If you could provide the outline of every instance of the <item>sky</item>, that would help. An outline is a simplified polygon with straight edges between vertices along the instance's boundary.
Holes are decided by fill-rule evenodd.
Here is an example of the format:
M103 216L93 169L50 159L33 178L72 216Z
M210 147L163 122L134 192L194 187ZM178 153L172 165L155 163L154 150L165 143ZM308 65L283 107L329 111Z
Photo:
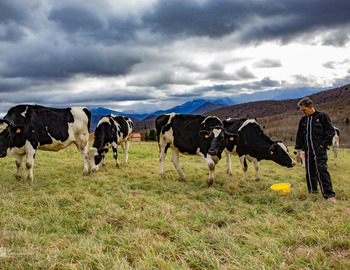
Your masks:
M156 0L0 0L0 115L6 113L9 108L18 104L39 104L52 107L85 106L92 107L103 107L121 111L148 113L161 109L167 109L194 99L218 99L228 97L232 99L240 95L275 90L291 91L295 89L330 89L350 82L350 0Z

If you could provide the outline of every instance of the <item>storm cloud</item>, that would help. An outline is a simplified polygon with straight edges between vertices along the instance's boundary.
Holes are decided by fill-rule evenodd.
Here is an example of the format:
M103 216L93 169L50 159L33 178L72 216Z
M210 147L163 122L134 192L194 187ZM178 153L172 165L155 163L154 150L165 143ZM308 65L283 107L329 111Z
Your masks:
M196 98L234 97L242 93L278 89L282 87L298 87L323 88L347 81L349 77L350 63L342 54L350 43L350 2L342 0L279 1L271 0L234 1L228 0L164 0L126 1L98 0L90 2L82 1L2 0L0 4L0 95L1 102L0 113L19 103L34 103L57 106L82 105L97 106L106 105L110 108L149 111L174 106ZM331 69L332 75L325 74Z

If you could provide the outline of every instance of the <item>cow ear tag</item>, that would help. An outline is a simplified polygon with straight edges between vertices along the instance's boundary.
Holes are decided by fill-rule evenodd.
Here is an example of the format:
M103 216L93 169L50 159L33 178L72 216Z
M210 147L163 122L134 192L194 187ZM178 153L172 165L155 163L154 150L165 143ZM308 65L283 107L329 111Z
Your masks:
M16 133L20 133L21 131L21 129L19 127L16 131Z
M270 151L270 154L273 155L275 153L272 151Z
M103 151L103 155L107 154L106 153L106 151Z
M209 138L209 135L205 135L205 138Z
M230 141L234 141L234 137L230 137L229 141L230 139Z

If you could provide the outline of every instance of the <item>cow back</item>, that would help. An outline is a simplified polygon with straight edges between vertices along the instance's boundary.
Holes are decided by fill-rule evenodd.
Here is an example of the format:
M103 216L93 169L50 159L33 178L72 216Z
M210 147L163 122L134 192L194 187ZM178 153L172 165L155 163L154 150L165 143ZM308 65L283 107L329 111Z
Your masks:
M76 120L72 112L74 108L67 108L63 109L46 107L37 105L19 105L10 109L4 119L8 120L14 125L22 125L25 127L22 137L18 137L15 146L21 146L25 140L29 140L35 148L40 145L52 144L52 139L62 142L67 141L70 135L69 132L69 124L72 124ZM87 108L74 109L78 111L82 115L76 115L79 117L83 117L79 123L78 128L88 132L88 127L90 122L91 114ZM18 138L21 138L19 142Z

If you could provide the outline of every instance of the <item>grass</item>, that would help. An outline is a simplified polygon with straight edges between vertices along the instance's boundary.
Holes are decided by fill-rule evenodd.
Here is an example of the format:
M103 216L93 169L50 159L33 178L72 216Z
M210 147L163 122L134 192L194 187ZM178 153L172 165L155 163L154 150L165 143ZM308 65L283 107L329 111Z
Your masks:
M158 158L158 148L156 143L131 143L128 164L122 163L124 154L120 153L121 169L116 169L112 155L107 154L107 165L89 176L82 177L83 165L80 155L73 146L56 153L40 151L36 157L33 184L15 180L15 162L12 156L1 159L0 184L1 188L0 207L0 245L2 251L6 250L6 256L0 257L0 269L245 269L350 269L350 181L349 177L350 149L341 149L338 158L338 166L334 166L332 153L329 162L329 167L338 203L332 204L324 200L321 195L307 195L304 169L299 166L288 170L270 161L262 161L260 173L262 180L255 182L253 165L249 164L248 181L243 182L243 174L237 157L233 157L233 177L227 176L225 158L216 167L214 184L212 188L207 187L208 168L202 158L182 155L179 160L187 179L181 182L171 162L169 152L165 163L166 179L161 179ZM271 185L279 182L288 182L292 184L291 193L285 196L277 195L269 189ZM27 173L25 168L23 174L25 178Z

